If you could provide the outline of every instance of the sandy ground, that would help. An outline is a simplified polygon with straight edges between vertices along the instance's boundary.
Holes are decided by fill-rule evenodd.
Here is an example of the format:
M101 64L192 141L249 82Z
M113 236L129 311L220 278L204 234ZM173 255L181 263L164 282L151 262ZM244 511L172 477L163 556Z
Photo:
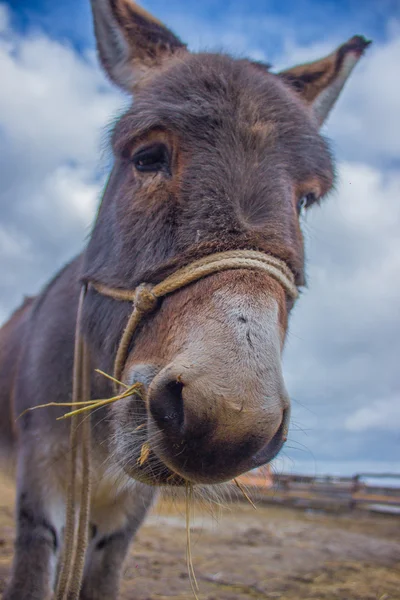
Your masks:
M372 516L358 513L339 516L261 505L257 511L247 504L234 504L222 510L217 520L209 511L196 508L192 530L192 549L194 565L200 589L198 596L200 600L266 599L295 600L400 600L400 518ZM160 504L148 519L138 536L125 567L121 598L125 600L189 600L193 598L187 573L185 557L186 548L185 511L183 502L169 501ZM0 481L0 593L4 586L11 562L13 537L13 489Z

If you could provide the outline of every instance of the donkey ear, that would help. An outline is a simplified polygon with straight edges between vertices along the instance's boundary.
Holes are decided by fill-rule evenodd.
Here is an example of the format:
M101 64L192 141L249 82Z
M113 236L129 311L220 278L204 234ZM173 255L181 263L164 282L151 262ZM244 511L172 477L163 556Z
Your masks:
M182 42L159 21L138 5L130 0L91 0L94 24L98 53L104 69L112 81L125 90L132 92L134 85L151 69L160 66L165 59L172 56L175 52L187 48Z
M279 73L282 78L296 89L302 97L312 108L317 120L320 125L324 122L337 99L348 77L367 47L371 42L360 36L354 36L330 55L317 61L297 66Z

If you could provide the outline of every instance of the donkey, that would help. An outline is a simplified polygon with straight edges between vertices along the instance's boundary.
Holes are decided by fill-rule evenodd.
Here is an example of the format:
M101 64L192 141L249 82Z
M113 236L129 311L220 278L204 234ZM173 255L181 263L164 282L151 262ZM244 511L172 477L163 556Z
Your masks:
M328 144L319 131L351 72L369 42L356 35L326 58L274 74L266 64L218 53L192 53L167 27L130 0L91 0L100 63L111 80L135 99L113 128L112 141L114 163L90 238L83 252L63 268L36 298L26 300L0 331L0 433L3 455L16 456L17 490L17 527L12 575L4 596L5 600L42 600L52 595L65 522L66 462L70 451L67 421L55 419L63 413L61 407L36 410L16 419L24 411L44 402L70 402L76 316L81 283L95 281L114 288L131 290L143 282L152 284L197 259L228 250L253 250L277 258L290 272L297 289L305 285L303 240L299 220L301 213L328 193L334 183L334 168ZM146 399L134 396L91 414L93 485L90 515L91 535L80 598L87 600L109 600L117 597L122 564L132 540L160 486L180 483L217 484L271 461L283 445L287 432L290 404L282 376L281 357L293 301L279 281L263 272L234 269L209 275L164 298L157 311L144 320L134 337L122 373L123 384L142 383ZM112 383L94 371L95 367L110 374L119 342L132 306L105 296L89 285L82 311L82 328L90 353L92 398L106 398L112 395ZM150 449L149 468L139 469L144 440Z

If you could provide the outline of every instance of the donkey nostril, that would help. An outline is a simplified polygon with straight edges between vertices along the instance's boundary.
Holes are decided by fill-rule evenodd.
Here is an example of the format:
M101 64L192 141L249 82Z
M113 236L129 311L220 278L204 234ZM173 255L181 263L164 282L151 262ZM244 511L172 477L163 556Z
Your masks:
M177 431L182 427L184 420L184 413L182 391L184 386L181 382L173 380L168 382L157 390L157 392L150 401L150 411L159 428L163 430Z

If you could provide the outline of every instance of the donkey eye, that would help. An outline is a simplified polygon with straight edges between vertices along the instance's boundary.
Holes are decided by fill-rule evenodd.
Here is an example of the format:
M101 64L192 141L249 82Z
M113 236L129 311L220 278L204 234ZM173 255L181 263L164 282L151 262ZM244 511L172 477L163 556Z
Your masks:
M312 204L317 201L317 199L316 194L312 193L303 196L298 200L297 205L297 211L299 215L303 213L303 211L307 208Z
M141 172L154 172L165 171L169 172L169 157L167 147L163 144L157 144L141 149L132 156L132 161L136 169Z

